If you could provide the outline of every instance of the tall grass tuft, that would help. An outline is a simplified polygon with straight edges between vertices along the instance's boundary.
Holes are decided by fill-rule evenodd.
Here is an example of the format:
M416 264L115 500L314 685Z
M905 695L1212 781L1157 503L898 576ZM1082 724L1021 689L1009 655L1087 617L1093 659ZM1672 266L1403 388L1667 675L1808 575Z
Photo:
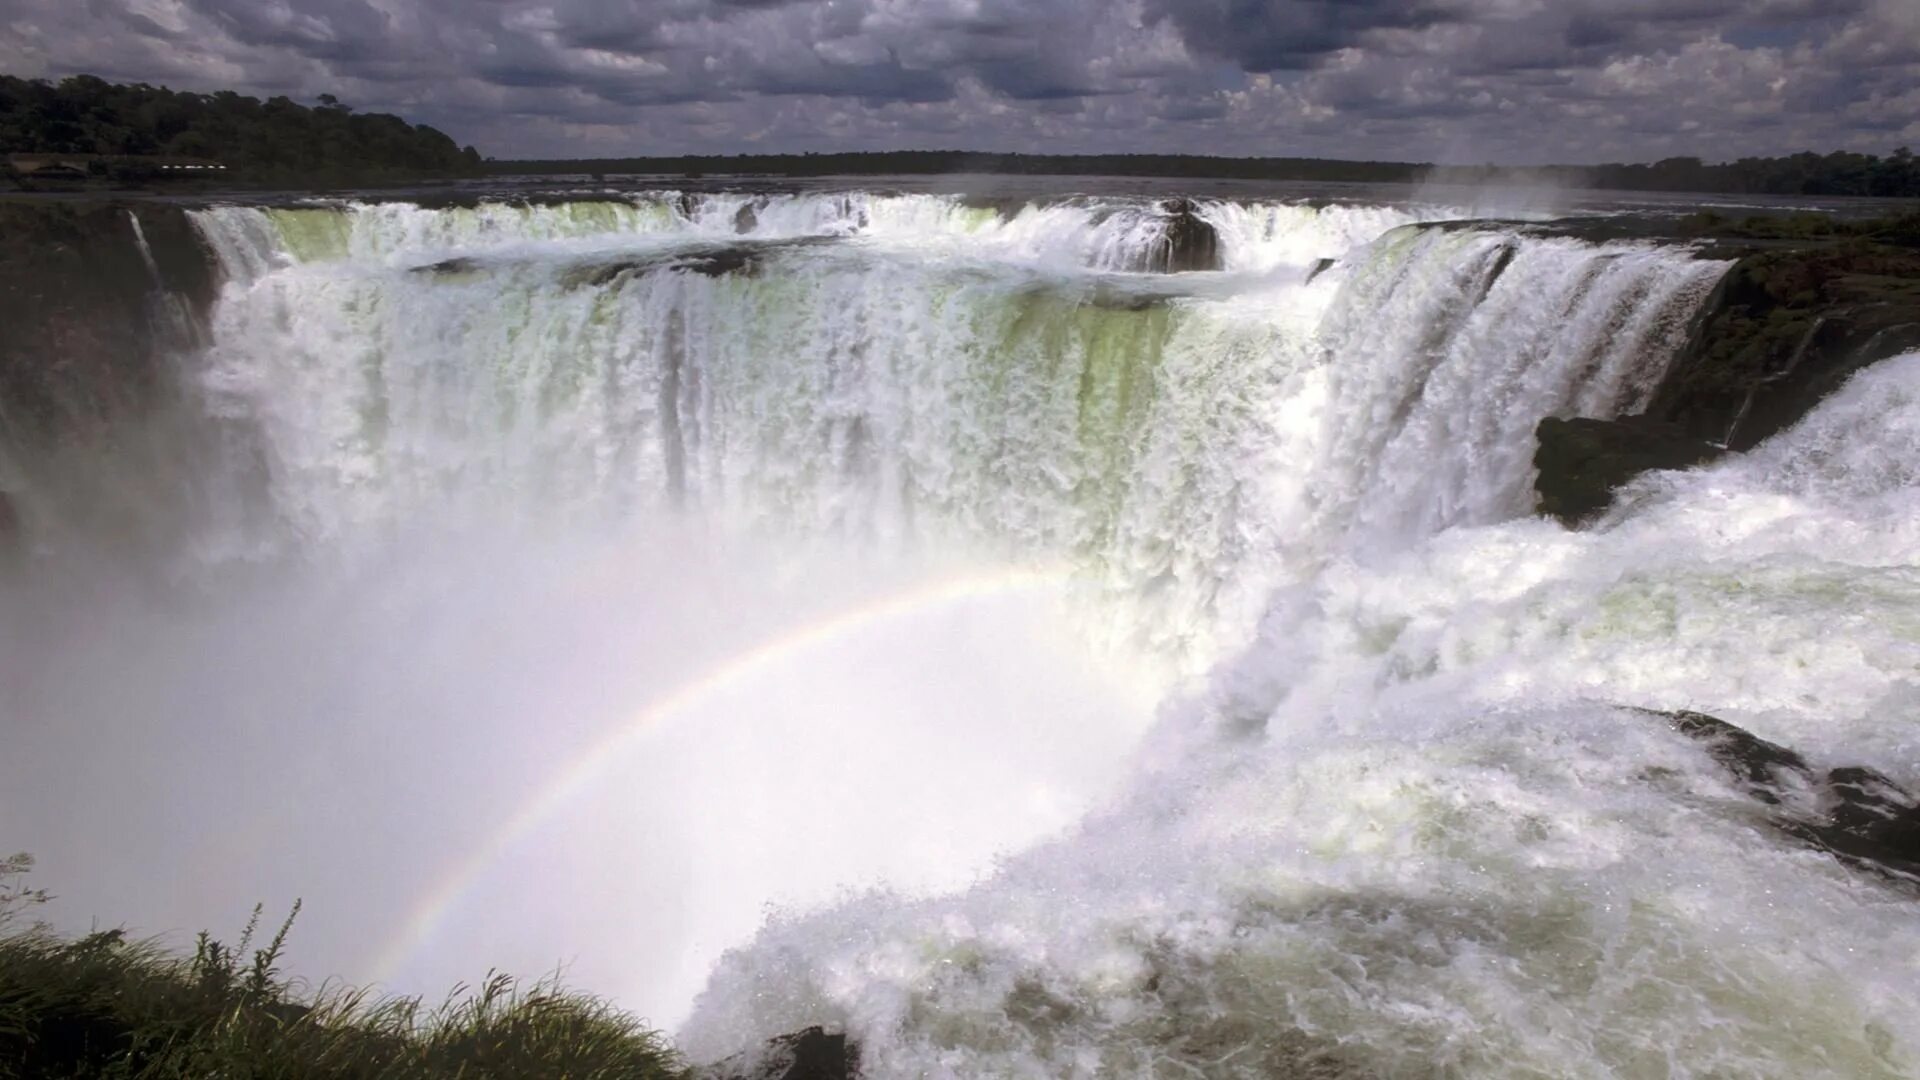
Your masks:
M604 1002L566 991L551 979L527 984L496 973L475 987L458 986L439 1007L331 983L308 993L282 978L279 964L300 905L296 905L267 944L253 947L262 912L257 907L237 943L231 947L202 932L189 958L111 929L71 939L17 918L47 896L19 884L32 860L0 860L0 1080L101 1077L117 1080L399 1080L403 1078L633 1080L686 1076L686 1068L661 1035Z

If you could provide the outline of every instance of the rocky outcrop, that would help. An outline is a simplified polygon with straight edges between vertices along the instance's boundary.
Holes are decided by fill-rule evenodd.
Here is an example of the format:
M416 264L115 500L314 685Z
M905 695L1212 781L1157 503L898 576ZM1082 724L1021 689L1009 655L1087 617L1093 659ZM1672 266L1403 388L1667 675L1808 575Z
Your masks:
M1690 435L1683 426L1643 415L1612 420L1547 418L1538 425L1535 463L1539 473L1536 485L1539 511L1573 526L1588 521L1608 508L1617 489L1642 472L1655 469L1682 469L1709 462L1725 452L1723 448Z
M1706 305L1687 346L1671 366L1643 416L1591 421L1550 420L1540 425L1536 485L1540 510L1572 525L1590 519L1608 504L1615 489L1646 469L1687 467L1711 459L1707 446L1742 452L1793 424L1861 368L1920 347L1920 240L1896 224L1856 236L1774 239L1746 236L1760 227L1740 222L1738 238L1718 240L1704 253L1737 260Z
M179 527L194 483L192 467L153 452L157 438L184 392L175 356L199 344L218 279L216 265L183 209L173 204L100 200L0 199L0 467L0 558L41 549L50 528L67 529L118 549L156 540L156 531Z
M1648 409L1649 414L1679 424L1695 435L1742 451L1791 425L1859 369L1885 358L1920 347L1920 250L1875 243L1848 243L1833 246L1757 252L1741 258L1724 279L1690 348L1678 358Z
M843 1034L830 1034L819 1026L772 1039L761 1047L694 1070L694 1080L850 1080L858 1075L858 1047Z
M1167 218L1163 239L1148 256L1147 272L1164 273L1178 273L1221 270L1223 265L1219 238L1213 227L1199 215L1197 206L1191 199L1174 199L1162 205Z
M206 311L217 286L217 270L182 208L168 204L103 201L8 200L0 203L0 420L0 437L28 445L108 438L115 420L153 400L165 350L182 344L176 337L193 332L193 315ZM138 242L144 235L152 263Z
M1826 851L1847 864L1920 888L1920 799L1881 773L1859 765L1819 771L1798 754L1715 717L1693 711L1653 712L1684 734L1699 741L1751 796L1768 808L1768 821L1778 830L1811 847Z

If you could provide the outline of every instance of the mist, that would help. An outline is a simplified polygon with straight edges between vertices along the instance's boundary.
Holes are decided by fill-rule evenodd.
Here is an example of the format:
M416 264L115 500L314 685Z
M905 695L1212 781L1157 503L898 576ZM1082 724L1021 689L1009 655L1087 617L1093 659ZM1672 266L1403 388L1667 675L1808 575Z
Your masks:
M37 853L57 927L125 926L135 935L235 934L256 901L276 913L303 899L288 970L433 998L494 968L531 976L555 971L664 1025L680 1019L720 950L745 942L772 907L819 904L846 890L885 887L905 893L962 886L1005 853L1065 827L1116 785L1157 692L1154 668L1090 649L1074 621L1088 616L1058 573L759 538L683 516L636 528L537 535L504 527L397 542L352 563L311 559L154 588L104 564L0 582L0 707L11 727L0 769L0 810L10 845Z

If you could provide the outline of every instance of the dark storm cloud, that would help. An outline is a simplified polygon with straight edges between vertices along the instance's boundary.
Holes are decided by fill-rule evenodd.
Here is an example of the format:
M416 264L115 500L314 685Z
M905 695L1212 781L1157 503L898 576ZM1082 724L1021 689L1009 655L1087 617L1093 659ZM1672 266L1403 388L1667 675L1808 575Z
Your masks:
M1232 59L1247 71L1262 72L1310 67L1327 54L1354 44L1369 31L1390 27L1416 27L1445 21L1454 16L1435 4L1404 0L1149 0L1148 15L1176 23L1190 47Z
M321 93L433 123L500 156L913 146L1080 151L1129 150L1522 161L1736 155L1844 147L1880 151L1920 139L1920 4L1912 0L86 0L9 0L0 19L0 70L51 77L81 71L188 87L311 96Z
M192 7L213 19L242 44L284 46L321 58L351 58L366 50L378 48L389 27L388 16L361 0L309 0L297 11L287 7L242 0L195 0Z

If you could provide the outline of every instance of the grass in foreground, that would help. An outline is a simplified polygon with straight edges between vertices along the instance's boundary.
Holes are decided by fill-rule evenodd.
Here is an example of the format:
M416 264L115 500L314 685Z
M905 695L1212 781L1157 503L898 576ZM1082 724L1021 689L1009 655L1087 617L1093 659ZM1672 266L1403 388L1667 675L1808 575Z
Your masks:
M18 884L31 861L20 856L0 861L0 1079L109 1077L118 1080L373 1078L636 1080L685 1076L684 1066L659 1034L601 1001L567 992L551 981L525 984L497 974L478 987L459 987L436 1009L411 998L378 998L364 991L329 985L307 994L280 977L278 962L298 905L267 944L252 948L259 910L236 946L229 947L202 933L192 957L179 956L114 930L65 939L40 926L6 925L26 908L47 898Z

